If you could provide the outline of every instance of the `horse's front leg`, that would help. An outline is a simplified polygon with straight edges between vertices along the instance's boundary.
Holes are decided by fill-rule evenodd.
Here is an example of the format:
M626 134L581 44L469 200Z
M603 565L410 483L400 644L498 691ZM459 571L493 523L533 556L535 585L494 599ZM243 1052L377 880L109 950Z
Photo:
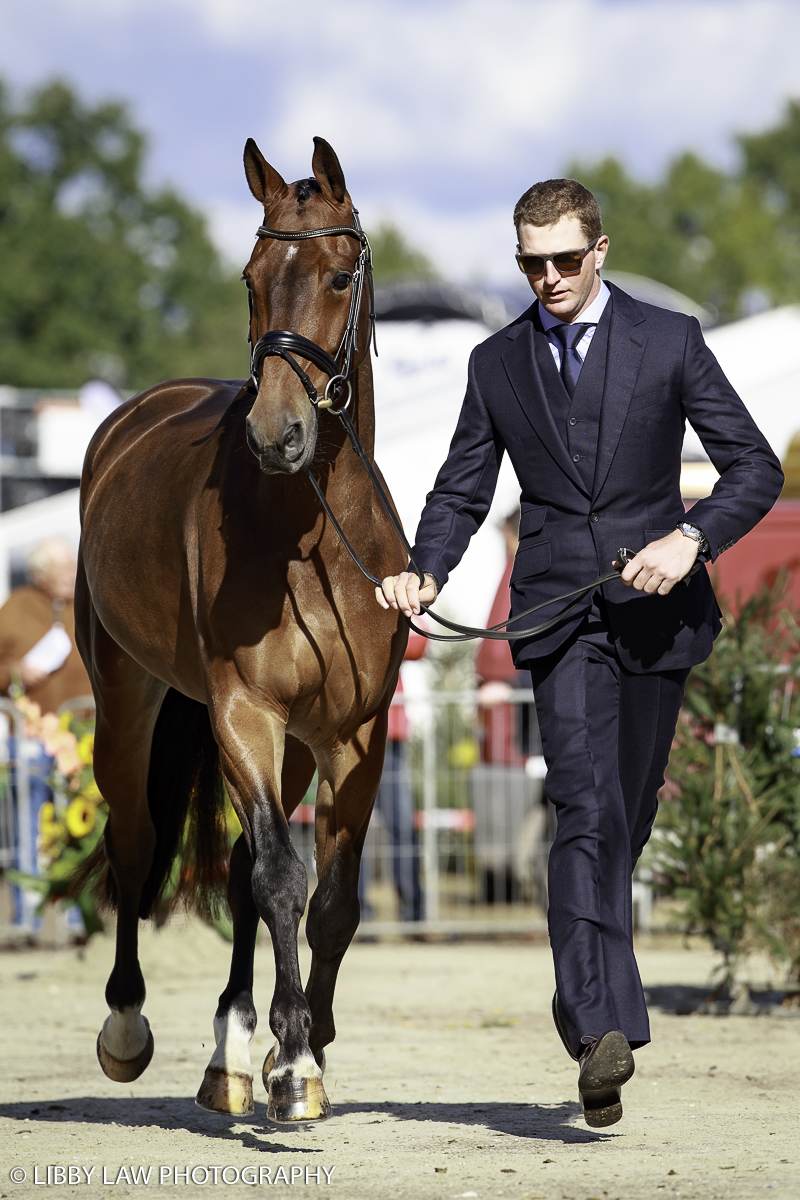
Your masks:
M323 776L317 797L316 834L318 884L310 903L305 935L312 951L312 961L306 991L312 1017L310 1045L318 1064L324 1065L324 1047L334 1040L333 998L339 967L358 926L360 915L358 884L361 856L368 825L383 769L387 721L386 711L382 711L370 722L364 725L350 742L340 746L331 758L329 767L319 767Z
M278 1041L278 1051L268 1080L269 1094L268 1118L285 1123L324 1119L331 1111L322 1083L322 1074L309 1047L311 1013L300 979L297 942L298 927L306 905L308 889L306 870L294 848L280 797L280 784L286 729L281 718L239 694L229 704L222 720L217 716L222 766L229 792L242 825L252 864L251 881L253 902L271 935L275 964L275 987L270 1013L270 1026Z
M243 833L235 842L231 855L228 884L228 898L233 924L233 942L230 973L227 985L220 997L214 1020L215 1048L196 1099L198 1106L210 1111L234 1115L250 1115L254 1112L251 1063L249 1044L255 1032L257 1019L253 998L253 968L259 913L253 898L252 879L253 862ZM316 764L309 750L291 738L287 738L282 773L282 798L285 811L290 814L301 800L313 776Z

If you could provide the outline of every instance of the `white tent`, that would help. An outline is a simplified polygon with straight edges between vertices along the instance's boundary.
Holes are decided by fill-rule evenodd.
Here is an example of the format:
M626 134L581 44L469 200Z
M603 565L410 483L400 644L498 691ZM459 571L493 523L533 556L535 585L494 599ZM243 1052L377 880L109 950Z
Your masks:
M705 332L705 339L731 383L740 396L777 456L783 461L793 436L800 431L800 304L773 309ZM686 447L691 444L687 434Z
M446 456L464 396L469 355L474 346L489 336L489 328L477 321L447 320L426 323L421 321L389 321L378 323L378 357L374 362L376 409L376 460L390 488L409 541L412 542L424 501ZM438 609L460 621L477 625L485 623L506 561L503 541L497 525L519 502L519 486L506 457L490 514L445 588Z

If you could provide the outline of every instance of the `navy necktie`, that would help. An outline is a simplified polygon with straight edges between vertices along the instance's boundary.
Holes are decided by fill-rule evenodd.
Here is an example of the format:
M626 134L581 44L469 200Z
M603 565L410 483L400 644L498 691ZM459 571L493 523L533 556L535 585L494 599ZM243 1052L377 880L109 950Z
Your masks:
M578 342L582 339L590 325L586 323L577 323L573 324L562 324L553 326L551 332L558 340L562 348L560 374L568 395L573 397L582 366L582 361L576 349Z

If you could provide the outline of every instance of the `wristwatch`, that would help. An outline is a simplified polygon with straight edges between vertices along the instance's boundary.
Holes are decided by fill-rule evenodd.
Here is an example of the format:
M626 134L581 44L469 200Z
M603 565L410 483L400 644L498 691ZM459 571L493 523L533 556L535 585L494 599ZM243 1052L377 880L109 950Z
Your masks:
M701 553L707 549L708 545L707 540L701 529L694 525L688 522L680 522L676 527L683 535L692 539L698 543L699 552Z

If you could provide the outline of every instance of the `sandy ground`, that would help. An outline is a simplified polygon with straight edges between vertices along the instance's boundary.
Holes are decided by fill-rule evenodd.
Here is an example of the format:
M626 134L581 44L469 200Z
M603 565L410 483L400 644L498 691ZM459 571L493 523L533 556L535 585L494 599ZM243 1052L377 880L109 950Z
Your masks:
M61 1195L125 1197L155 1189L187 1195L273 1194L289 1187L298 1197L332 1193L342 1200L386 1197L545 1200L650 1200L654 1197L713 1198L800 1197L800 1132L797 1113L800 1066L800 1020L770 1016L713 1018L652 1011L654 1045L637 1053L637 1074L624 1090L625 1117L608 1132L589 1131L579 1116L575 1069L558 1042L548 1014L553 981L548 947L541 944L355 944L345 960L337 996L338 1039L330 1049L326 1082L335 1117L318 1127L287 1130L266 1123L264 1093L258 1083L255 1117L245 1122L213 1117L192 1104L212 1045L211 1020L227 971L228 948L211 930L181 921L161 932L143 931L142 962L148 984L147 1014L155 1034L156 1054L145 1076L131 1085L112 1084L100 1073L94 1043L106 1011L102 992L112 959L112 940L98 937L85 951L19 950L0 955L2 989L0 1143L0 1197L40 1196L48 1181ZM674 945L640 948L641 974L657 1000L669 985L706 986L713 962L711 954ZM257 949L257 996L263 1020L252 1047L257 1073L271 1040L266 1020L272 983L271 949L265 941ZM126 1182L126 1172L150 1169L149 1184ZM26 1180L12 1182L12 1167Z

